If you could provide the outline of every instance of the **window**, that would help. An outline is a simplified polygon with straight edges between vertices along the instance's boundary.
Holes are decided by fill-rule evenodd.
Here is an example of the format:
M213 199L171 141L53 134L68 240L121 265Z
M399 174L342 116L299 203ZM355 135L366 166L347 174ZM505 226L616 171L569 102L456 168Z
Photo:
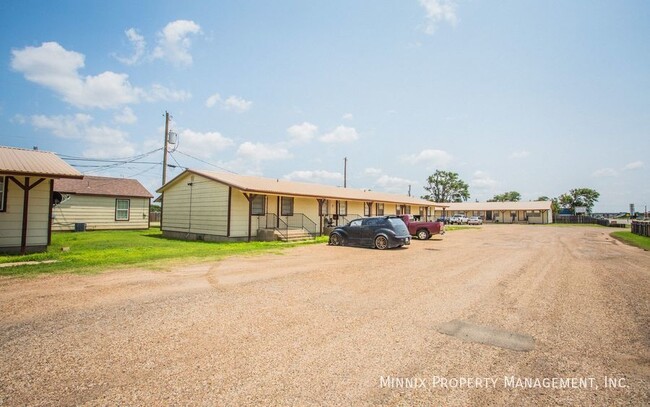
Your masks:
M130 217L130 199L116 199L116 203L115 218L116 221L129 221Z
M368 202L364 203L364 216L371 216L371 212L372 202Z
M376 215L379 216L383 216L384 214L384 204L382 203L377 203L376 206Z
M266 196L264 195L257 195L253 198L252 202L251 213L253 215L261 216L259 215L265 215L266 211L265 212L266 206Z
M319 215L324 216L330 215L329 214L329 202L328 200L324 200L320 202L319 213Z
M338 215L345 216L347 216L347 201L337 201L338 211Z
M284 216L293 216L294 212L294 198L292 197L282 197L281 200L281 215Z
M0 212L4 212L6 209L6 202L7 188L7 184L6 177L2 176L0 176Z
M360 219L355 220L350 222L350 227L361 227L362 223L362 220Z

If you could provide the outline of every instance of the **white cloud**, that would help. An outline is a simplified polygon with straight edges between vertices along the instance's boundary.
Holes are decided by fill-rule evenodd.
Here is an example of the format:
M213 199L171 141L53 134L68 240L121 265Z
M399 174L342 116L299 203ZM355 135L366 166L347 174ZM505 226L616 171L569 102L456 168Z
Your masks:
M632 170L641 169L645 167L644 162L642 161L636 161L626 164L623 168L623 170L628 171L628 170Z
M133 54L129 57L122 57L115 55L114 56L117 60L127 65L135 65L141 61L145 53L146 46L146 42L143 36L138 33L134 28L130 28L124 32L131 43L134 49Z
M160 101L181 102L189 100L191 97L191 93L181 90L173 90L159 84L153 84L151 89L146 95L147 100L151 102Z
M24 124L27 122L27 118L24 115L20 114L15 114L10 120L11 123L20 124Z
M359 137L358 133L355 128L340 125L333 131L324 135L319 138L321 142L330 143L347 143L351 142L356 141Z
M593 172L592 175L594 177L600 177L598 178L605 177L614 177L618 175L618 173L615 169L611 168L602 168Z
M308 170L298 170L285 175L284 178L286 179L299 181L316 182L339 181L343 180L343 175L338 172L333 172L322 170L316 170L312 171Z
M199 34L201 30L200 26L194 22L189 20L177 20L167 24L163 30L158 35L158 43L153 52L153 59L163 59L178 67L189 66L193 64L193 58L189 51L191 44L190 35L195 34Z
M244 112L250 109L252 102L244 99L237 96L229 96L224 102L224 107L228 110L232 110L238 112Z
M426 15L426 24L424 30L425 33L431 35L435 32L438 23L442 22L446 22L454 26L457 24L458 20L456 13L456 2L453 0L419 0L420 5L425 9Z
M253 102L249 101L237 96L231 95L227 99L223 100L219 94L215 93L206 99L205 106L210 108L218 104L222 109L234 111L240 113L247 111L251 108Z
M469 185L476 189L483 190L487 190L489 191L493 189L498 186L498 182L490 177L489 174L479 170L474 172L473 177L470 181Z
M38 47L26 47L21 50L13 50L11 65L13 69L24 74L25 78L30 81L51 89L67 102L75 106L83 108L114 108L123 105L137 102L143 93L141 89L133 87L128 80L128 75L107 71L95 76L80 76L78 70L85 66L85 55L67 50L55 42L47 42Z
M90 115L84 114L77 114L66 116L51 116L37 115L31 116L31 123L35 128L47 130L56 136L65 139L78 140L85 145L82 154L87 157L100 158L132 156L135 151L134 145L128 141L128 134L118 129L105 126L92 126L91 123L93 119Z
M302 124L297 124L292 126L287 129L287 133L288 133L292 141L299 142L306 142L311 140L316 135L318 130L317 126L311 123L307 122L303 122Z
M83 131L89 124L93 120L92 116L85 114L77 114L73 116L55 116L35 115L31 116L31 123L35 128L48 130L53 134L58 137L66 139L78 139L82 137Z
M133 123L137 122L137 116L134 114L133 110L129 107L125 107L122 111L122 112L115 115L114 119L117 123L128 124L133 124Z
M377 176L383 173L384 172L380 169L371 167L367 167L369 168L364 169L364 174L372 176Z
M516 151L510 154L510 158L513 159L519 159L528 157L530 154L530 152L525 150L520 150L522 151Z
M378 186L383 190L393 193L398 193L407 194L409 185L414 185L415 182L407 179L385 175L383 175L377 179L375 183Z
M233 140L224 136L218 132L199 132L188 129L184 129L179 136L179 143L182 144L182 150L187 152L189 154L203 158L211 158L216 153L234 145Z
M351 113L345 113L342 117L342 119L347 120L352 120L353 118L353 114Z
M222 100L219 94L217 92L209 97L208 98L205 103L205 106L209 108L210 108L217 104L218 102L219 104Z
M442 168L446 168L453 159L452 155L447 152L443 150L433 149L425 149L416 154L413 154L402 157L402 161L409 163L416 164L422 163L427 165L427 168L438 167Z
M255 161L266 161L286 159L291 158L292 154L285 148L280 146L276 146L260 143L244 142L239 147L237 151L237 156L241 158L248 159Z

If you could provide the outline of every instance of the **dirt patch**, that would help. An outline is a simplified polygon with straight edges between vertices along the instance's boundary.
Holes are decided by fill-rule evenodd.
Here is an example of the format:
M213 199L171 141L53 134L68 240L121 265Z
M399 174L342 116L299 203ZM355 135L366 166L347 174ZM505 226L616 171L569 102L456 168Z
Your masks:
M264 256L234 257L218 262L179 266L167 271L131 270L91 275L55 275L30 279L0 278L0 405L104 405L108 404L307 405L433 405L543 405L566 404L595 405L639 405L650 404L650 255L629 246L611 244L598 228L563 228L509 225L485 226L478 230L461 230L448 233L441 241L414 241L408 249L384 251L314 244ZM435 328L450 320L472 321L476 325L534 336L534 350L522 352L465 341L437 332ZM534 379L592 379L598 387L579 388L534 387ZM465 378L490 378L495 386L449 387ZM507 387L517 379L530 379L528 387Z

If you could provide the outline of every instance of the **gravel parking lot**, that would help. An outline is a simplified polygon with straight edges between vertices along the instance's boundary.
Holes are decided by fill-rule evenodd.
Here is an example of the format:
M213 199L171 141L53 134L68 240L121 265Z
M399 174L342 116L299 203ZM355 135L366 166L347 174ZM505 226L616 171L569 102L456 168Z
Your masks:
M219 262L177 266L167 271L135 270L108 272L98 275L65 275L0 279L0 405L250 405L412 405L416 404L475 405L650 405L650 253L613 241L607 228L510 225L488 225L472 230L458 230L428 241L414 241L409 248L384 251L317 244L259 256L232 258ZM533 337L534 349L518 351L440 333L440 326L451 321Z

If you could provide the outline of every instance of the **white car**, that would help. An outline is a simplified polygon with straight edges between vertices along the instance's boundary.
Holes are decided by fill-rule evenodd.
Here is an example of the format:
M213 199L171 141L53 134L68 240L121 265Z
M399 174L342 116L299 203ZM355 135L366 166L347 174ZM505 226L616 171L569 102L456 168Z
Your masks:
M468 225L482 225L483 223L481 217L475 216L471 217L470 217L467 222Z
M449 223L452 224L467 224L468 222L468 218L464 215L454 215L449 219Z

